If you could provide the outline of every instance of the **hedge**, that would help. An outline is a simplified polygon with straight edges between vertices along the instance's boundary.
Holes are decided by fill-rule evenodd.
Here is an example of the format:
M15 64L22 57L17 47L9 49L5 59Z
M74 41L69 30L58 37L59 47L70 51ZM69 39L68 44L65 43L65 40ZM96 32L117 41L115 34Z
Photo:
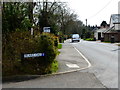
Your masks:
M50 34L46 34L46 33L36 35L33 37L31 36L29 31L23 31L25 32L17 31L12 33L11 33L6 36L8 37L5 37L3 36L2 56L2 72L3 76L21 75L25 75L32 74L32 75L37 74L43 74L52 73L51 66L52 68L52 65L55 61L55 59L57 55L57 46L56 41L57 43L55 36ZM32 58L28 58L22 59L21 56L23 54L27 54L29 53L45 53L45 56L43 57Z

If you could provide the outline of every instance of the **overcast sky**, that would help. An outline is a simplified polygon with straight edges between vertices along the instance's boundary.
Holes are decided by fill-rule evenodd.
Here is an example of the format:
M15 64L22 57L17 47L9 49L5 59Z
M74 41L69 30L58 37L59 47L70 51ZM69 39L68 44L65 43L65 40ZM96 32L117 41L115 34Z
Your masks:
M118 14L118 3L120 0L59 0L61 1L68 2L68 6L80 17L78 17L85 25L85 19L88 19L88 25L97 25L99 26L103 20L107 21L108 25L109 23L111 14Z

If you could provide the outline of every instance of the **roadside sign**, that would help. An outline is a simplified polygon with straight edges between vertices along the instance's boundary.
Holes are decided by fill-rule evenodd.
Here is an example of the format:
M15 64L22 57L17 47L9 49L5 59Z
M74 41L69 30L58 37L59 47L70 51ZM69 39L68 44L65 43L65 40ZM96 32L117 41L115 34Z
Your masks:
M47 32L50 33L50 27L43 27L43 32Z
M24 58L37 57L45 56L45 54L43 53L36 53L32 54L24 54L23 57Z

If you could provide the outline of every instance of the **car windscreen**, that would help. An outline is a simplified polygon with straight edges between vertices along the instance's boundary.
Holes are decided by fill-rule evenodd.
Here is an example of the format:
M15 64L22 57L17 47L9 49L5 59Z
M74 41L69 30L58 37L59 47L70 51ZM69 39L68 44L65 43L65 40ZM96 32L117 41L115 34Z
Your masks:
M73 35L72 34L72 38L79 38L79 35L77 34Z

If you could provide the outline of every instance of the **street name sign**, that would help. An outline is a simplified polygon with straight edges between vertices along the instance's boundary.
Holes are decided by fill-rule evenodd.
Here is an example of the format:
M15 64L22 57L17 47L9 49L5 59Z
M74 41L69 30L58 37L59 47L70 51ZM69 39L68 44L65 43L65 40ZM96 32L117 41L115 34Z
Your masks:
M24 54L24 58L37 57L45 56L45 54L43 53L35 53L33 54Z

